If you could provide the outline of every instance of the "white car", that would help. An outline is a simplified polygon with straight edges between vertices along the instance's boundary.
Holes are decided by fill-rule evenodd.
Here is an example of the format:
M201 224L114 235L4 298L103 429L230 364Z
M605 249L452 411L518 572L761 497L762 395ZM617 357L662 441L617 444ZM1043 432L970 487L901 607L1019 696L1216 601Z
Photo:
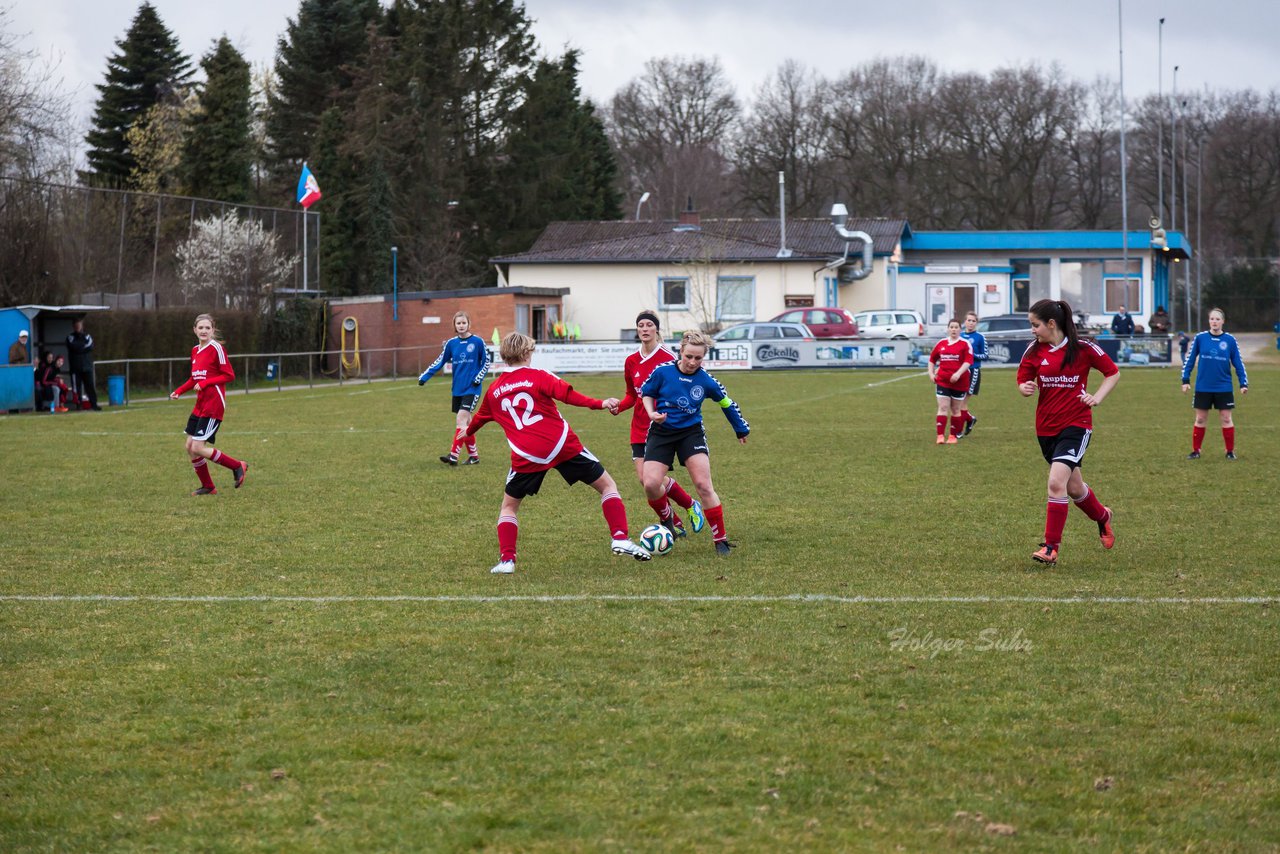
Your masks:
M920 338L925 337L925 323L921 314L915 310L893 309L880 309L854 313L854 318L862 338L897 339Z

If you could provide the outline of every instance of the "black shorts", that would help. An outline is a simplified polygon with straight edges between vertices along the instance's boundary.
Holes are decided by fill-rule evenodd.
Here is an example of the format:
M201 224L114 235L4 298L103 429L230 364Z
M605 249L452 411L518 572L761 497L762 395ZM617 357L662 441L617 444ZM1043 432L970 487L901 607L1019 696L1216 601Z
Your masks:
M971 371L971 380L968 395L973 397L979 393L980 385L981 372L977 370Z
M575 456L553 467L570 486L577 482L593 483L606 473L604 466L588 451L584 451ZM517 500L537 494L549 469L536 472L523 472L509 471L504 493Z
M1208 392L1194 391L1193 408L1199 410L1207 410L1211 408L1222 410L1234 409L1235 404L1233 392Z
M1091 437L1091 430L1078 427L1069 427L1054 436L1037 436L1044 458L1048 463L1061 462L1074 469L1080 467Z
M452 396L452 412L456 413L463 410L470 412L474 412L476 410L480 396L479 394L471 394L473 395Z
M669 430L657 422L650 426L645 447L644 456L645 462L654 461L660 462L672 468L673 459L678 459L682 465L687 465L688 458L700 454L710 455L703 425L699 423L689 427L677 430Z
M968 393L966 390L958 390L947 388L941 385L936 385L936 396L941 397L945 397L956 400L964 400Z
M214 444L221 421L210 417L199 417L193 414L189 418L184 432L194 439L210 444Z

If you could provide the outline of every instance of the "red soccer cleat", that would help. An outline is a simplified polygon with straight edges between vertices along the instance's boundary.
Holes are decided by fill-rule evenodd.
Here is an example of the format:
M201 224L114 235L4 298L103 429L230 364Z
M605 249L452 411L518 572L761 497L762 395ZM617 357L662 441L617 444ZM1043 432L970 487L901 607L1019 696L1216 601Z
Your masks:
M1042 543L1039 549L1032 554L1032 559L1038 562L1046 564L1051 566L1056 564L1058 556L1058 546Z
M1107 512L1106 519L1098 523L1100 540L1102 545L1105 549L1111 549L1115 542L1115 535L1111 525L1113 514L1110 508L1104 508Z

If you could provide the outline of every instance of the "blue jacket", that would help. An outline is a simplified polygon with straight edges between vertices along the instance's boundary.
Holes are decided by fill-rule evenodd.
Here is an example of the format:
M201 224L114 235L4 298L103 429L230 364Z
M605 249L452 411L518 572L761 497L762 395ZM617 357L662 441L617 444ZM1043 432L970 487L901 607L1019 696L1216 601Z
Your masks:
M970 369L972 375L976 375L980 370L982 362L988 359L989 356L984 336L979 332L976 331L971 333L967 332L961 332L960 337L969 343L973 354L973 362Z
M662 424L669 430L678 430L702 424L701 406L706 397L717 402L739 438L745 437L751 431L736 403L729 398L723 386L711 375L702 368L692 375L683 374L675 363L668 363L658 366L641 387L641 396L655 398L655 410L668 416Z
M1111 324L1111 328L1114 334L1119 335L1133 335L1135 331L1135 324L1131 314L1126 313L1122 315L1118 314L1113 317Z
M1195 386L1195 392L1233 392L1231 371L1234 366L1241 388L1248 388L1248 381L1237 343L1233 336L1225 332L1215 337L1208 330L1195 335L1182 369L1182 384L1188 384L1192 368L1199 362Z
M457 397L480 394L482 390L482 383L490 363L488 351L482 338L471 334L466 339L455 337L446 342L440 355L419 377L419 385L424 384L441 369L447 359L452 367L452 395Z

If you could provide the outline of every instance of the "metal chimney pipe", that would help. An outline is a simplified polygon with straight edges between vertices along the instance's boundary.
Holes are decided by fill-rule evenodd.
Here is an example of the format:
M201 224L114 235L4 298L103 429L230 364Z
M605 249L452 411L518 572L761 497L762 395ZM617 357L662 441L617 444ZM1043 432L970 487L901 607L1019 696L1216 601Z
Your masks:
M792 253L787 246L786 223L785 188L785 172L779 171L778 176L780 211L780 248L776 257L781 258L785 258L790 257Z

